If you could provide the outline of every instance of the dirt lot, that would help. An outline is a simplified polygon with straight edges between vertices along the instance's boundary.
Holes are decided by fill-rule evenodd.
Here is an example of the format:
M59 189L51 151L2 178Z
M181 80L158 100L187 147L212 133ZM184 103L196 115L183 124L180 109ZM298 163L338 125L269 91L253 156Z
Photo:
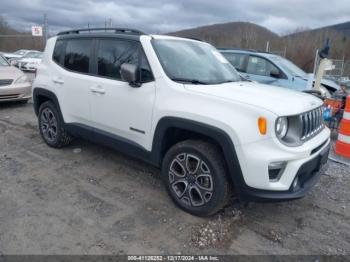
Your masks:
M330 162L323 170L324 174L319 184L303 199L287 203L269 204L252 204L244 208L233 206L216 216L206 219L191 216L176 208L167 195L161 183L159 171L143 163L100 146L84 141L76 141L68 148L57 150L47 147L42 141L37 130L37 123L31 104L24 105L14 104L0 104L0 254L168 254L300 254L350 254L350 168Z

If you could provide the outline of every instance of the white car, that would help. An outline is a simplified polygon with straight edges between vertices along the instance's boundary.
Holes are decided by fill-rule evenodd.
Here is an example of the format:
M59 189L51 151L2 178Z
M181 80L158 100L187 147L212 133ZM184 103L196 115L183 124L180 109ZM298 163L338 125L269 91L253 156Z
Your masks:
M40 65L42 58L42 52L30 52L27 54L22 58L17 61L17 67L23 71L36 71L38 66Z
M138 31L125 29L103 29L78 30L63 32L49 39L33 85L34 109L38 117L39 129L43 140L51 147L59 148L68 145L74 136L83 137L104 144L161 168L161 177L170 196L179 207L194 215L207 216L215 213L227 204L233 194L246 201L279 201L303 197L317 181L320 176L320 167L327 161L330 144L330 132L323 122L321 100L311 95L283 88L242 81L233 66L210 44L193 40L168 36L148 35Z
M29 52L33 50L29 50L21 49L22 50L18 50L12 53L4 53L2 54L5 58L9 60L14 59L12 58L18 59L22 57Z

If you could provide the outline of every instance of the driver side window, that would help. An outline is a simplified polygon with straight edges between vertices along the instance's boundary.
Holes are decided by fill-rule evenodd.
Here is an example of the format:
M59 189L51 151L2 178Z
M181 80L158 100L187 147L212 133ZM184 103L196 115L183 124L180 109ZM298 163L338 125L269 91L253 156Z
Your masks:
M279 72L278 68L264 58L254 56L250 56L248 62L247 69L247 73L250 74L258 75L262 76L266 76L270 77L271 76L271 72Z

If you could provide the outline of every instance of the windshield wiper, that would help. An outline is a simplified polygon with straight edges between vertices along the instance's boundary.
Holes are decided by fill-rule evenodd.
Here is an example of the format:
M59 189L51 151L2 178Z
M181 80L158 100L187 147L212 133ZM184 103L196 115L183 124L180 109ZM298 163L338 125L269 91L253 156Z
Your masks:
M188 83L193 84L200 84L207 85L210 83L205 82L195 79L178 78L177 78L171 78L171 80L178 82Z

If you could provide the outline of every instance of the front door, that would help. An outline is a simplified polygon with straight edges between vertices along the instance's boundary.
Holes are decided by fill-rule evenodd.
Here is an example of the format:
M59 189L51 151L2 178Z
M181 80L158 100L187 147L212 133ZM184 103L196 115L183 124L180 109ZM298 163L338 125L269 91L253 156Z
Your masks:
M153 107L155 99L155 85L149 65L139 42L125 39L105 39L99 39L95 50L96 56L96 76L90 86L91 106L92 119L95 127L98 129L134 142L146 148L151 128ZM139 87L132 87L126 82L121 79L120 70L120 66L124 63L131 63L139 66L140 72L140 80L143 84Z

